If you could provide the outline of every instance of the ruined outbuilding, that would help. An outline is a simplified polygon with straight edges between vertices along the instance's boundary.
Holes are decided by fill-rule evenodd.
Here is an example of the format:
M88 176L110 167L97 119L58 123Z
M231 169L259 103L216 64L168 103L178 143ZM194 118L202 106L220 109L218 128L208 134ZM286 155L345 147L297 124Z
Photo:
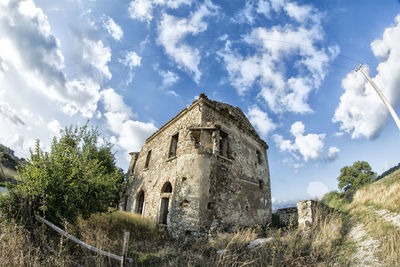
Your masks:
M229 230L236 226L246 226L265 225L271 221L271 206L270 179L267 154L268 145L260 138L251 124L240 109L227 104L210 100L202 93L199 98L173 118L147 139L140 152L132 152L128 175L128 189L125 207L127 211L135 212L152 219L165 226L174 237L206 234L216 230Z

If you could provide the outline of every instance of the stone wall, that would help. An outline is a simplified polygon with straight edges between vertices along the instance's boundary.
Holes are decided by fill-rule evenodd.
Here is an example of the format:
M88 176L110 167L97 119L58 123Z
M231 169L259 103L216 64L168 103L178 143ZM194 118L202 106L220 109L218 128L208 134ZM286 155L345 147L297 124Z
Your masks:
M246 118L239 109L231 107L225 104L212 101L205 104L204 111L203 123L207 124L211 122L221 131L228 134L229 154L222 157L217 144L217 148L212 158L212 163L210 177L210 200L214 207L210 211L213 225L220 225L228 229L234 226L247 226L257 224L261 225L271 222L270 181L268 165L268 160L266 152L267 146L256 134Z
M297 202L298 218L298 226L301 230L305 228L310 227L316 223L320 220L321 220L328 214L332 212L334 210L323 203L319 201L311 200L305 200Z
M169 231L174 237L185 235L194 235L207 233L212 229L230 228L234 226L246 226L271 222L270 180L266 150L268 146L259 137L240 109L221 103L212 101L203 96L192 104L189 108L185 109L149 137L139 153L131 153L132 158L130 164L128 197L126 203L126 210L134 212L142 212L143 215L161 223L166 223ZM175 144L173 139L178 133L176 154L170 152L171 147ZM169 182L171 189L166 190Z
M280 226L287 226L291 223L292 223L296 224L298 220L298 212L297 207L289 207L287 208L282 208L275 211L277 212L275 212L279 217L279 222Z

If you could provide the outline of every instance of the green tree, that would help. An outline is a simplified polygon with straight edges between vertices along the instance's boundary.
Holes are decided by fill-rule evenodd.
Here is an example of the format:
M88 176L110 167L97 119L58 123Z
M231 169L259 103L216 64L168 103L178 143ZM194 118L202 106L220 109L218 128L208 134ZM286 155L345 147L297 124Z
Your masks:
M43 152L38 139L27 164L20 169L21 183L17 185L1 203L1 208L23 220L27 209L32 213L38 213L55 223L60 223L65 220L73 223L79 215L87 219L92 213L107 211L108 207L115 206L124 180L124 176L122 170L115 166L115 158L109 143L99 145L99 134L97 129L88 130L87 124L81 128L71 127L62 130L60 138L54 138L49 152Z
M340 176L337 178L339 182L338 187L345 192L353 192L362 186L373 181L376 175L372 170L368 162L364 161L355 161L352 166L347 166L343 167L340 171Z

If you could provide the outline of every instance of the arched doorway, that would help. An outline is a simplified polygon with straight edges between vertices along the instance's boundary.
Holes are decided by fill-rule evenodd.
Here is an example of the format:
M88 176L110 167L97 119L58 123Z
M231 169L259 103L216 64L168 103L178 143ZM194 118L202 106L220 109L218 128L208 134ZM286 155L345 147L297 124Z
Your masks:
M136 202L137 200L136 209L136 213L141 214L143 214L144 200L144 192L142 189L138 194L137 198Z
M166 182L163 186L161 192L161 201L160 210L159 223L166 225L167 225L167 221L169 210L169 204L172 191L172 186L170 182Z

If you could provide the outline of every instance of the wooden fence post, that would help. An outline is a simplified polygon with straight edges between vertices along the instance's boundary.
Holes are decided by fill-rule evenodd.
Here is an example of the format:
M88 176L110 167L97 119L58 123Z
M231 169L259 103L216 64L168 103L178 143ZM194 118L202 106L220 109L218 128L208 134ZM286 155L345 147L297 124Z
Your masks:
M124 232L123 246L122 251L121 263L121 267L125 267L125 261L128 249L128 244L129 240L130 232Z

